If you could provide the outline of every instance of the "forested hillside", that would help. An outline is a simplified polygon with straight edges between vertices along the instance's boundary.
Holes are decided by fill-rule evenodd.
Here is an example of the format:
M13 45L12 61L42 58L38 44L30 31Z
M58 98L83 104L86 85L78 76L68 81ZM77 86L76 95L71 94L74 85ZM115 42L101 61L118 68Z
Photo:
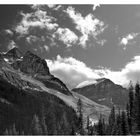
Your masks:
M1 78L0 79L0 134L3 135L70 135L75 134L78 129L78 118L75 112L72 108L67 106L63 101L53 95L43 92L28 90L25 91L21 89L19 89L14 86L13 86Z

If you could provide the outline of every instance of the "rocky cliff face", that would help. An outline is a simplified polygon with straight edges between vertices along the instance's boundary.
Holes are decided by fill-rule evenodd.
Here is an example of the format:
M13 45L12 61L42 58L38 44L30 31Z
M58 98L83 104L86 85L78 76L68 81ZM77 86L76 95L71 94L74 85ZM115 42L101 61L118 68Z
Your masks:
M45 84L45 86L49 88L54 89L63 93L67 95L71 95L70 91L69 90L63 82L51 74L47 65L47 62L43 59L42 59L36 55L29 51L27 51L24 55L19 52L18 48L13 48L6 53L2 53L0 57L1 61L1 63L0 64L2 69L4 68L5 70L3 71L4 75L8 75L3 77L10 80L10 83L12 83L11 77L17 77L19 76L15 76L21 74L21 72L23 76L24 75L31 77ZM13 83L15 84L16 82L19 87L19 84L19 83L23 83L21 82L22 80L17 78L15 83L15 78L13 78ZM10 76L12 75L16 75L14 76ZM21 86L23 85L21 84L20 85ZM8 68L8 73L7 71ZM25 86L25 81L24 84ZM20 81L18 82L16 81ZM23 87L24 89L24 86Z
M21 69L19 70L27 74L33 75L33 76L38 74L43 76L48 75L50 75L49 69L47 65L46 61L35 55L29 51L27 51L21 59L16 61L13 63L13 67L16 69Z
M6 60L10 63L11 61L11 63L15 61L16 61L16 60L21 58L23 54L17 49L19 48L14 47L16 48L14 48L10 50L6 53L4 53L2 54L5 59L8 59Z
M118 107L125 108L125 106L128 100L128 90L119 85L114 84L111 80L104 78L100 78L102 79L97 79L96 82L95 82L92 84L81 87L73 89L73 91L74 91L80 94L85 96L90 99L95 101L96 102L101 104L104 105L111 107L114 105Z

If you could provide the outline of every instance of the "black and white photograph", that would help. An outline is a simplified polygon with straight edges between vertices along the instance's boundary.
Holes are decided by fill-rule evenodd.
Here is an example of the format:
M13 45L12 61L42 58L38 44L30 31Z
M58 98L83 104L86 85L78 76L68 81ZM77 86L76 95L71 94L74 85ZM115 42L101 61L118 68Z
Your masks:
M49 4L44 2L44 4L0 4L0 136L140 136L140 4L79 4L56 4Z

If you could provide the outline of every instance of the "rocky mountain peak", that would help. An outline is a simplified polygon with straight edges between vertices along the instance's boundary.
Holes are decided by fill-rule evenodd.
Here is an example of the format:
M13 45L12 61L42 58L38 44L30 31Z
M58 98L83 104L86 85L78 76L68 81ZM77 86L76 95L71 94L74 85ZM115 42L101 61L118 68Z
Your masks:
M49 69L47 65L47 62L43 59L42 59L36 55L29 51L27 51L24 55L22 61L20 62L20 66L19 66L21 71L25 73L33 75L37 74L44 75L50 75Z
M113 83L110 79L104 78L101 78L99 79L96 80L100 82Z
M9 51L4 54L4 57L12 61L18 59L20 59L23 55L22 54L17 47L13 47L15 48L9 50Z
M100 78L102 79L97 79L97 84L101 85L105 87L106 85L106 88L110 88L110 86L114 86L115 85L110 79L104 78Z
M43 83L47 87L53 89L55 89L65 94L70 94L69 90L63 82L54 76L50 74L49 68L46 61L35 54L29 51L27 51L23 56L22 58L18 60L11 64L13 68L20 71L25 74L27 74Z
M85 88L89 87L96 86L99 84L100 85L110 85L110 86L115 84L109 79L105 78L99 78L101 79L89 80L88 82L88 80L81 83L76 87L76 89L79 88Z
M75 88L71 91L74 91L80 94L85 96L90 99L97 102L98 103L111 107L112 105L119 106L121 108L125 107L128 99L127 97L128 93L127 89L126 89L121 86L114 83L109 79L105 78L99 78L101 79L96 79L96 82L92 84L86 85L82 87L78 88Z
M24 55L24 57L30 57L35 58L33 57L39 58L39 57L30 51L27 51Z

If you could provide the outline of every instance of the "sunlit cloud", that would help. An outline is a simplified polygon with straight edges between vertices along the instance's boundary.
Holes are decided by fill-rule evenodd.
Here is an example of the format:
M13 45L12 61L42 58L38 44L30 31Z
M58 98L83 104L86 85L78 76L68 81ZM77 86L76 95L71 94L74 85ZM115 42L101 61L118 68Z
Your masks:
M57 38L63 42L63 43L67 45L67 47L68 47L76 43L78 39L78 36L73 32L69 29L67 28L58 28L56 32L54 33L53 37Z
M59 54L56 59L57 60L47 60L47 62L51 72L62 80L66 83L72 88L76 87L76 86L85 81L87 81L84 83L88 83L87 80L90 83L96 79L101 78L107 78L111 80L116 84L121 85L125 87L127 87L132 80L135 84L135 82L140 81L140 66L139 68L140 62L140 56L135 56L131 61L126 64L124 68L120 69L120 71L114 71L108 68L99 67L98 69L93 69L87 66L86 65L85 63L76 59L72 57L62 58Z
M42 29L55 30L58 26L58 24L57 23L53 23L56 19L54 17L48 16L46 11L43 11L39 9L38 8L35 12L27 13L25 13L21 12L22 19L20 23L19 22L15 28L15 31L20 34L22 35L27 34L28 34L31 29L37 27L41 28Z
M89 36L91 36L96 39L97 39L97 36L103 32L107 27L103 21L101 21L95 17L94 16L94 15L90 13L86 16L84 17L72 7L68 7L66 11L65 11L73 21L76 25L76 29L80 31L82 33L81 37L80 35L79 44L83 46L84 47L86 47L86 44L89 39Z
M43 46L47 52L49 51L49 47L46 45Z
M48 4L46 5L50 8L52 8L56 7L56 4Z
M138 33L131 33L125 36L120 39L120 45L124 45L123 46L124 51L127 47L126 46L132 43L130 42L134 39L136 38L134 37L138 37L136 36L140 34Z
M92 69L88 67L87 67L85 63L75 59L75 58L72 57L62 58L59 54L56 59L57 60L46 60L52 74L53 74L58 77L66 83L71 87L73 87L82 82L88 79L95 79L101 77L98 74L94 73Z
M99 8L100 6L100 4L96 3L98 4L94 4L93 9L94 12L98 6Z

